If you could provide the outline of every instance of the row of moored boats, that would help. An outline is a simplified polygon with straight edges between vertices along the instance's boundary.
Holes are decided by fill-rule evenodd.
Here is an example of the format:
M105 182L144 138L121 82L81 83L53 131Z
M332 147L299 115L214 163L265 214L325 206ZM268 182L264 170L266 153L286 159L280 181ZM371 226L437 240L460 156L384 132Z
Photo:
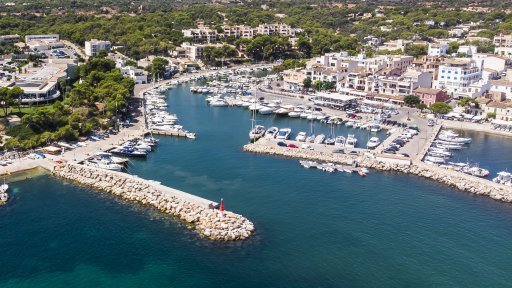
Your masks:
M440 165L440 167L449 169L480 177L485 177L489 175L489 170L482 168L477 165L465 162L453 162L448 160L459 150L463 149L472 142L472 138L461 137L455 132L451 130L441 130L429 149L424 159L424 163Z

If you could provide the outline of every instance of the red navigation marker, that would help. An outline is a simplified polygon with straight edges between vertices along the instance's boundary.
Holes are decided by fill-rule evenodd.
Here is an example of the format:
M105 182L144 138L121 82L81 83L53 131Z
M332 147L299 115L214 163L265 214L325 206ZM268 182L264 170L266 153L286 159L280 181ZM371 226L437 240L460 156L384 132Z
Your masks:
M219 208L220 211L224 211L224 205L222 197L221 200Z

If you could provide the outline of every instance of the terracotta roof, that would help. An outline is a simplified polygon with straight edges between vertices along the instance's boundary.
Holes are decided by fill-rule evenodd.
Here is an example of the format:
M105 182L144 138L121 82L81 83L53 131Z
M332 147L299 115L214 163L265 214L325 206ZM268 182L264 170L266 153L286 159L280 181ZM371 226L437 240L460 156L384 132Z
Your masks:
M441 89L428 88L424 88L420 87L414 90L414 92L425 93L426 93L430 94L435 95L442 91Z
M477 103L482 104L488 104L488 103L493 101L491 99L479 97L480 98L477 98L475 99Z
M486 105L489 107L490 107L502 109L512 108L512 103L508 101L506 102L491 102Z

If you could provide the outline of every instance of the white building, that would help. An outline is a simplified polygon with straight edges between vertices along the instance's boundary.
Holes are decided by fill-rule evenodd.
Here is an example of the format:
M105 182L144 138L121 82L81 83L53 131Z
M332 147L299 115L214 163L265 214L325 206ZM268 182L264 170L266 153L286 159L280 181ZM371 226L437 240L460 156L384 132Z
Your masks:
M95 56L102 50L103 50L108 53L109 51L110 53L111 45L111 41L106 41L93 39L85 42L85 54L88 56Z
M428 55L431 56L445 56L447 53L448 49L448 45L446 44L439 44L435 43L433 44L429 44L428 49Z
M495 80L491 81L491 86L490 90L491 92L495 92L502 93L503 96L504 94L506 99L512 99L512 69L508 69L507 71L507 75L501 79L499 80Z
M23 74L18 74L15 78L7 82L0 82L0 86L5 86L9 88L16 86L18 86L23 89L24 93L21 100L22 104L51 102L56 99L61 95L58 86L58 82L63 79L66 79L67 75L67 70L74 65L62 64L48 64L43 67L35 67L26 69Z
M412 43L412 41L408 40L399 39L397 40L389 41L384 43L383 45L378 47L377 49L378 51L387 50L391 51L398 50L404 52L408 44Z
M131 66L121 67L121 72L123 76L133 79L136 84L146 84L147 82L147 75L146 75L144 70L143 69L139 69Z
M512 59L512 47L495 47L494 53L499 56L505 57L509 59Z
M460 54L466 54L467 56L471 56L477 53L477 48L476 46L468 45L462 45L464 46L459 46L457 53Z
M14 43L19 42L20 36L16 34L17 35L4 35L0 36L0 43Z
M60 38L58 34L48 34L46 35L26 35L25 38L25 42L38 41L57 42L61 39Z
M487 81L481 82L482 72L475 61L468 59L463 59L460 58L456 59L447 59L444 64L440 65L437 78L434 82L434 88L446 90L452 98L457 98L470 97L475 98L481 96L488 88Z
M506 69L507 64L510 62L510 59L504 58L506 57L496 56L492 54L479 53L475 53L472 58L477 64L480 68L482 70L487 69L491 69L496 71L499 73L504 72Z

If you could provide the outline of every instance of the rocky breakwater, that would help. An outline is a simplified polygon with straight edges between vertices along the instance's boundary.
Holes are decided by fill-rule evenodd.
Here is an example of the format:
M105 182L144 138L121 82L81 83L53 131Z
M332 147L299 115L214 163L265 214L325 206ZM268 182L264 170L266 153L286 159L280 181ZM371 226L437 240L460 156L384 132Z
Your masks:
M203 236L213 240L226 241L242 240L250 237L254 230L254 226L252 222L240 215L227 211L221 211L212 207L206 207L200 203L192 203L170 193L164 189L159 189L158 185L146 180L130 175L122 173L87 167L81 165L68 163L54 168L53 175L100 190L107 192L127 200L153 206L162 212L176 217L185 222ZM191 199L204 199L189 195ZM185 193L177 190L177 195Z
M451 186L463 191L469 192L478 195L486 196L499 201L508 202L512 202L512 188L507 186L501 185L485 179L480 178L459 172L446 169L416 161L409 165L390 163L377 160L375 156L371 154L359 155L349 155L292 148L276 146L274 142L269 144L256 142L255 144L248 144L243 147L244 151L256 153L317 161L337 163L350 165L357 161L358 166L385 171L392 171L412 174L431 179Z

